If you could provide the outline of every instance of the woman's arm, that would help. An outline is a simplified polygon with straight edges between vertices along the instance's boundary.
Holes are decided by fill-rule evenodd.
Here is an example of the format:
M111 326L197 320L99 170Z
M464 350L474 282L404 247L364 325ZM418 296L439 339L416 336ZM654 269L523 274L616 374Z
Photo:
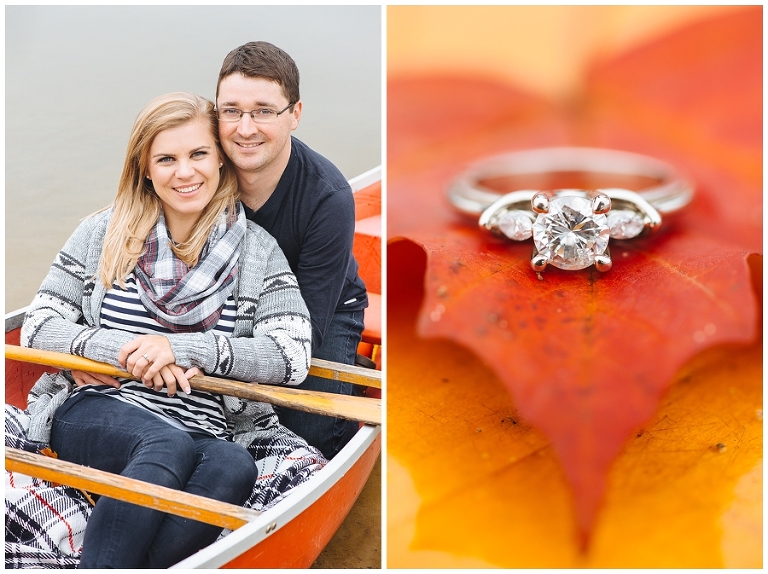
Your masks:
M311 326L308 312L300 293L297 282L276 242L259 228L255 239L249 231L248 255L245 262L246 267L239 270L238 319L252 318L253 331L251 336L231 338L210 333L168 335L178 365L182 367L197 366L207 373L243 380L263 383L295 385L301 383L308 373L311 354Z
M25 346L77 355L119 366L118 353L123 345L134 338L133 334L113 329L102 329L88 324L84 317L83 303L94 291L97 281L94 277L100 256L103 234L110 212L102 212L87 219L81 223L57 255L48 273L27 312L21 333L21 344Z

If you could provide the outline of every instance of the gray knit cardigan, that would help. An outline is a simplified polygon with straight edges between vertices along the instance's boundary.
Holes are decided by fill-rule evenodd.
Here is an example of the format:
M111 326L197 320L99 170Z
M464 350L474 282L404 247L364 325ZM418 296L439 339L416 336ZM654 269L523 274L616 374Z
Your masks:
M252 382L294 385L301 383L308 373L311 355L311 327L308 311L301 297L297 281L276 241L260 227L248 220L246 237L240 250L238 275L233 294L238 309L232 336L217 335L210 332L167 334L177 364L183 368L198 367L207 374ZM137 335L125 331L98 327L101 307L107 289L97 277L104 237L112 210L106 210L90 217L81 223L57 256L27 312L21 334L21 345L77 355L120 367L117 358L120 348ZM237 441L247 445L260 431L276 427L277 421L270 406L226 397L225 402L227 418ZM36 428L45 427L33 440L47 441L53 411L70 393L61 376L55 385L46 377L39 381L44 388L33 389L29 397L33 419L39 410ZM46 397L36 408L34 404L40 397Z

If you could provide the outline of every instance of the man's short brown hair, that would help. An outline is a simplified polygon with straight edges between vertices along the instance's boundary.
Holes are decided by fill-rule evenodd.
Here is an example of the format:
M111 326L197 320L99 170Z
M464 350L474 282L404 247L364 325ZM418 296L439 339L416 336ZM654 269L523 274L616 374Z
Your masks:
M299 87L299 71L293 59L286 52L268 42L258 41L247 43L233 50L225 57L220 71L217 86L216 95L218 99L218 92L221 81L232 74L239 73L247 77L262 78L279 83L289 103L294 104L300 100Z

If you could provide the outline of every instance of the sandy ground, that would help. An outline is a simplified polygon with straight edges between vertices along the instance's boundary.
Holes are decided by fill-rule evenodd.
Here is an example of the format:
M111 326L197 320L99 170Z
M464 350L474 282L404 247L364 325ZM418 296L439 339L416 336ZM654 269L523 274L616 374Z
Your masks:
M381 457L380 455L372 470L371 474L358 499L339 529L312 566L312 568L337 568L380 569L382 561L381 522Z

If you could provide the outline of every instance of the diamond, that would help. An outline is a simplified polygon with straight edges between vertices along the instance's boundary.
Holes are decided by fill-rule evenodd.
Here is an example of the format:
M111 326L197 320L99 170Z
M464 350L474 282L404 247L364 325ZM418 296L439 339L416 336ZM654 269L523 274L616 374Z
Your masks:
M630 210L612 210L607 216L607 220L610 231L610 237L616 239L630 239L639 235L643 230L645 226L643 218L640 214Z
M589 199L572 196L562 196L550 200L548 213L538 215L533 226L533 234L534 242L539 254L547 258L549 264L564 270L576 270L588 267L595 262L595 257L604 254L608 245L609 231L606 215L594 214Z
M528 212L520 210L508 210L499 215L496 224L499 230L507 237L516 241L522 241L531 238L533 234L532 226L533 222L531 216Z

